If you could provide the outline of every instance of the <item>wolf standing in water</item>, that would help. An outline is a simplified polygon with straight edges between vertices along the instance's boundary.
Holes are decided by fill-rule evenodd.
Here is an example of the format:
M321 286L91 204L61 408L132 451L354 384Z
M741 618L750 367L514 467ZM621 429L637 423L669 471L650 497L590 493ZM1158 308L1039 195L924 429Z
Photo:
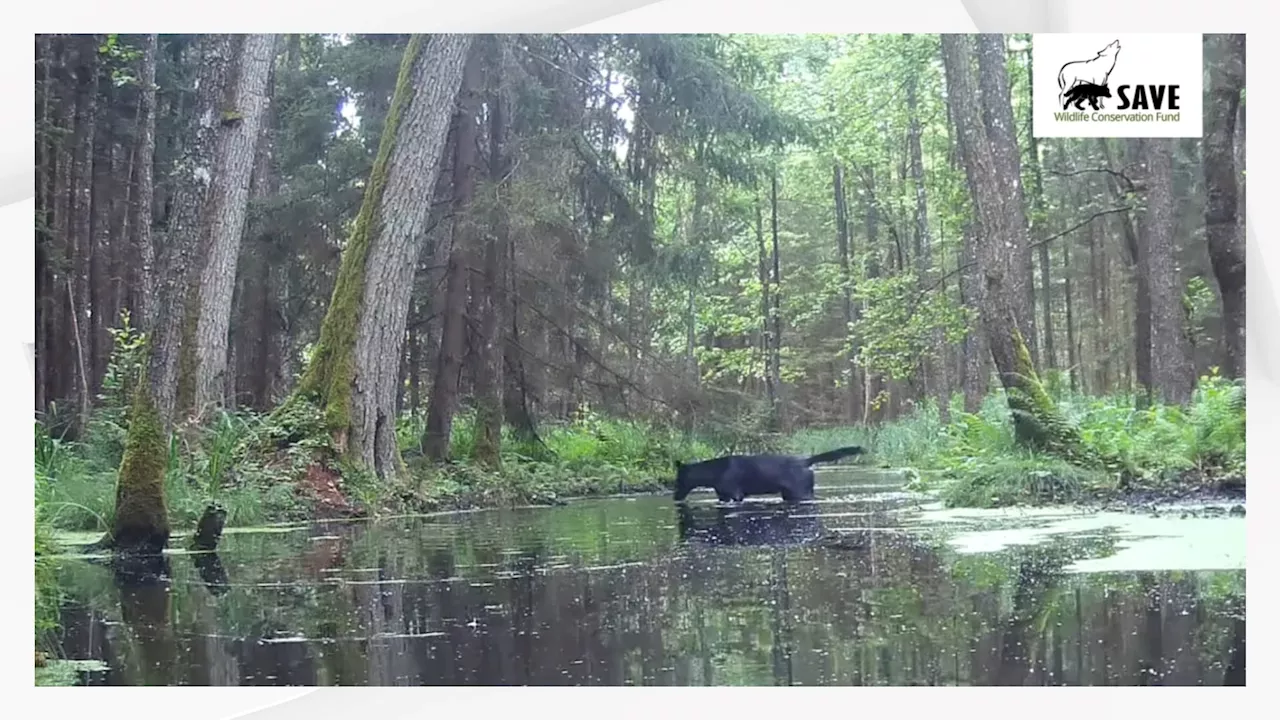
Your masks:
M819 463L836 461L844 457L863 454L863 448L856 446L849 446L807 457L768 454L754 455L732 455L689 464L676 463L677 475L674 496L675 501L682 501L696 488L712 488L721 502L741 502L746 496L780 494L785 502L799 502L813 499L815 475L812 466Z

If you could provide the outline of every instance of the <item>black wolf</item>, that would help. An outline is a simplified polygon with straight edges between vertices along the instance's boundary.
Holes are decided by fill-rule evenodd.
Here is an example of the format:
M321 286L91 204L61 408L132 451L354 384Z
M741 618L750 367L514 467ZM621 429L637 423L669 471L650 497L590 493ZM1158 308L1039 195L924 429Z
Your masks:
M741 502L746 496L780 494L785 502L799 502L813 499L815 477L811 465L836 461L844 457L862 454L864 450L857 445L833 450L808 457L769 454L753 455L732 455L689 464L676 463L677 474L674 500L681 501L696 488L712 488L721 502Z
M1108 98L1112 97L1109 87L1105 85L1096 85L1088 83L1082 83L1073 87L1064 94L1064 101L1063 110L1067 109L1074 103L1076 110L1083 110L1083 102L1088 101L1094 111L1100 110L1099 98Z

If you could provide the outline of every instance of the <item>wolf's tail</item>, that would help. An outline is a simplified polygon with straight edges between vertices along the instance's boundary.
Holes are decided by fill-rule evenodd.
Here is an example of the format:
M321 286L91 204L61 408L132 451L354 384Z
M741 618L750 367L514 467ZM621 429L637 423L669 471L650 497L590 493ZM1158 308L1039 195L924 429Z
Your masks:
M859 446L851 446L836 449L808 457L805 461L806 466L810 466L821 463L832 462L839 460L844 457L863 454L864 450Z

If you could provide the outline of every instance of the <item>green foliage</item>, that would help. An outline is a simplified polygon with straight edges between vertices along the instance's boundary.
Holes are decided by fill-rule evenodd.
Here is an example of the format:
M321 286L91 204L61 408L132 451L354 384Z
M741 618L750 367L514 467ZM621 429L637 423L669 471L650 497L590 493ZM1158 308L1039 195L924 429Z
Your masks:
M1189 280L1182 296L1182 303L1186 321L1185 333L1194 346L1202 346L1211 341L1206 332L1206 321L1217 314L1217 298L1212 286L1202 277L1197 275Z
M908 272L900 275L864 279L857 283L854 296L864 309L855 325L859 364L869 371L897 379L907 379L918 369L922 360L936 357L937 348L931 334L936 329L942 329L947 343L962 341L971 320L970 313L955 303L950 296L939 295L926 300L914 273Z
M870 449L872 459L883 466L915 468L924 471L920 485L938 490L950 505L988 507L1007 505L1066 502L1092 495L1113 493L1121 487L1172 491L1216 487L1223 482L1243 483L1245 474L1245 386L1218 376L1216 372L1201 378L1192 402L1185 409L1162 405L1136 410L1131 396L1091 397L1067 392L1058 381L1050 381L1055 404L1065 419L1078 428L1085 454L1110 459L1110 465L1103 468L1076 465L1057 457L1028 450L1018 442L1003 391L989 395L978 413L968 414L955 401L951 409L952 422L943 425L935 408L927 405L904 419L876 428L840 428L802 431L789 438L788 450L802 455L846 444L860 444Z
M121 412L127 407L146 360L146 335L131 325L131 312L126 308L121 311L119 326L107 329L112 339L112 351L109 356L100 394L97 399L100 407L112 410L107 416L114 417L117 422L123 419Z
M50 556L56 554L58 548L53 536L53 520L50 515L52 508L48 492L49 480L39 460L39 440L37 446L38 455L35 477L34 569L35 592L34 597L35 606L34 625L37 647L52 647L51 635L59 629L59 611L62 598L62 590L58 583L58 565ZM37 439L43 430L37 426Z

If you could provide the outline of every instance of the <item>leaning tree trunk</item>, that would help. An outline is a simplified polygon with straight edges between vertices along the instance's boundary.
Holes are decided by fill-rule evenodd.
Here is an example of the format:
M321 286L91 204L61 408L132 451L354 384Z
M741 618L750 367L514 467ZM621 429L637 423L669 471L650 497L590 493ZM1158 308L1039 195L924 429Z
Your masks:
M1140 271L1147 276L1151 301L1151 343L1153 391L1165 402L1181 404L1188 401L1194 388L1195 376L1186 329L1183 305L1183 282L1177 265L1174 234L1175 212L1173 189L1173 142L1166 139L1144 139L1141 145L1147 185L1146 211L1139 236L1140 244Z
M120 551L159 552L167 543L170 532L163 483L168 451L168 440L176 394L178 357L181 340L183 302L188 283L189 259L201 229L201 207L208 187L215 129L214 119L220 106L230 60L231 35L206 35L200 41L198 91L195 120L184 156L176 165L174 181L176 189L167 235L165 256L152 325L146 328L149 336L145 375L135 390L117 485L114 524L104 543Z
M400 459L396 443L394 413L399 365L415 268L431 207L424 199L432 196L454 103L471 40L470 35L414 35L407 46L376 160L356 223L343 255L332 299L310 364L295 393L283 410L300 399L318 404L335 451L385 479L399 471Z
M1209 75L1205 90L1206 131L1204 136L1202 164L1207 191L1205 218L1206 234L1210 257L1222 298L1225 360L1223 370L1228 377L1244 377L1246 364L1245 326L1246 310L1245 237L1238 213L1238 170L1235 166L1235 143L1237 112L1245 79L1245 35L1206 34L1204 38L1205 54Z
M1078 431L1068 423L1041 385L1014 308L1016 304L1025 304L1025 285L1009 281L1012 276L1026 272L1022 258L1010 254L1007 248L1016 245L1018 217L1010 217L1008 199L1017 197L1013 178L998 164L981 117L972 75L970 42L968 36L948 34L941 37L949 103L953 103L961 153L980 230L976 242L977 261L984 282L980 313L992 359L1004 387L1019 441L1027 446L1038 447L1066 458L1083 460ZM1025 238L1025 224L1021 232Z
M275 56L276 35L254 34L243 37L236 76L229 107L223 109L219 119L221 127L207 209L209 233L198 285L188 302L194 303L186 322L194 322L194 345L183 350L191 353L192 365L183 369L193 374L192 409L198 417L205 408L223 404L228 362L228 337L239 254L248 209L249 189L262 122L269 102L267 94L268 81Z

